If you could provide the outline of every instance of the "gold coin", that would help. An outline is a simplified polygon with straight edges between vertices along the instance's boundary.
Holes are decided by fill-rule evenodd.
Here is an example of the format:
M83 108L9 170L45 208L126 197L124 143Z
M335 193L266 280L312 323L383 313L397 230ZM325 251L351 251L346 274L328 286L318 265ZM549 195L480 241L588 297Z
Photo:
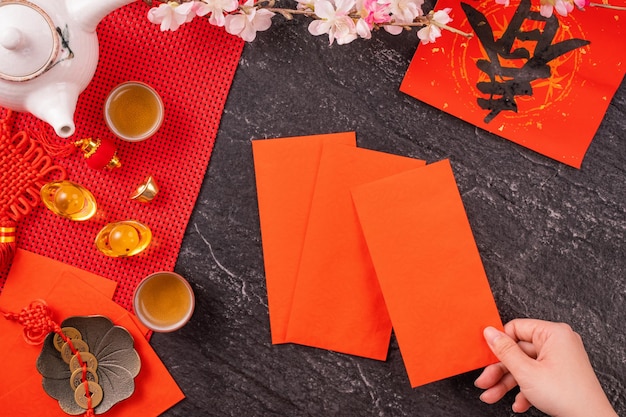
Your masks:
M94 355L88 352L80 352L80 356L82 360L86 365L87 368L91 369L95 372L98 366L98 362ZM70 371L72 373L78 369L82 369L77 355L74 355L71 359L69 363Z
M82 336L80 332L76 328L70 327L62 327L62 333L69 339L81 339L82 341ZM60 352L62 348L65 341L59 334L55 334L53 340L53 344L56 350Z
M61 352L61 356L65 363L69 364L70 360L75 354L72 349L69 343L64 343ZM80 339L71 339L70 341L76 351L83 352L89 352L89 347L86 342Z
M103 391L100 385L92 381L87 381L88 387L91 398L91 407L94 408L98 406L101 402L103 398ZM74 393L74 398L76 402L81 408L85 409L89 408L87 395L86 394L86 388L84 383L81 383L76 389Z
M75 370L72 374L70 378L70 386L74 391L79 385L83 383L83 370L80 368ZM91 368L86 368L85 378L87 381L91 381L97 383L99 382L97 373Z

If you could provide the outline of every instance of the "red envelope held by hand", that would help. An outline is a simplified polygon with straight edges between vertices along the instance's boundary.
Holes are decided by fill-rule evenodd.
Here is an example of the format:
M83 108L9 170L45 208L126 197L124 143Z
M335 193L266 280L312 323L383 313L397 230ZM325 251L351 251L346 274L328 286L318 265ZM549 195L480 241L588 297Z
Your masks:
M414 387L462 373L497 362L483 338L482 331L487 325L503 328L498 313L449 162L443 161L355 188L352 192L359 218L411 383Z

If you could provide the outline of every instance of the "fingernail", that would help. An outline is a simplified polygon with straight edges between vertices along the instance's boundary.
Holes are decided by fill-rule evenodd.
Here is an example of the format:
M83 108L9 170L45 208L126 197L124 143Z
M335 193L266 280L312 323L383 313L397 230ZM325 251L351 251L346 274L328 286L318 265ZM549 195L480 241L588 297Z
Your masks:
M503 335L503 333L493 327L489 326L484 329L483 334L487 342L490 344L494 343L495 341Z

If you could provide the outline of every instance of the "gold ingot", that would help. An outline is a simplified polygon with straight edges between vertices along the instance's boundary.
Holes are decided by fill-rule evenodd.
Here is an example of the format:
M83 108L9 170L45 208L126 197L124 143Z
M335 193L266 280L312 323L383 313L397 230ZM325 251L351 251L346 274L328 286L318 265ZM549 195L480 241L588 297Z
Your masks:
M90 394L91 400L91 408L97 407L101 402L103 398L103 391L101 386L97 383L92 381L88 381L87 383ZM76 389L74 393L74 398L76 402L81 408L85 409L89 409L89 404L88 399L86 393L86 388L84 383L79 385Z
M55 181L46 184L41 188L40 193L41 199L46 207L54 213L62 217L75 221L85 221L93 217L97 209L97 203L92 193L81 185L67 180Z
M112 257L126 257L133 256L142 252L150 245L152 238L151 230L145 225L140 222L133 220L127 220L108 224L97 234L95 241L95 245L104 255Z
M149 175L144 180L136 189L130 197L130 199L138 201L143 203L147 203L151 201L156 196L159 191L159 188L153 176Z

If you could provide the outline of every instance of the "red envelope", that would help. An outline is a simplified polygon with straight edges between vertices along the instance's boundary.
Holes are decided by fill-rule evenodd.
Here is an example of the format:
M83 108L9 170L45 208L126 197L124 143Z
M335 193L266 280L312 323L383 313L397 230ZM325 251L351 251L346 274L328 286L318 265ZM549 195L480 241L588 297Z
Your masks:
M107 416L127 416L132 415L157 416L184 398L183 394L143 335L145 330L138 328L129 312L111 300L112 293L105 279L71 266L24 251L18 251L15 258L0 299L0 310L4 312L18 312L36 298L44 299L53 311L53 319L60 323L64 318L77 315L103 315L109 317L114 323L127 329L133 337L136 350L141 358L141 370L135 381L135 391L131 397L117 404L107 412ZM58 416L67 416L58 405L42 388L42 378L34 366L42 347L28 345L22 337L22 326L15 322L0 317L0 366L3 370L0 379L0 410L10 416L31 416L35 415ZM102 294L105 286L107 294Z
M372 259L411 384L414 387L479 368L497 361L482 337L482 331L487 325L503 328L454 178L449 161L443 161L354 188L352 194L360 222Z
M452 26L475 35L471 40L446 31L434 44L419 45L400 87L401 91L483 129L573 167L580 168L583 158L626 71L626 20L624 12L597 7L586 7L585 11L575 10L567 17L555 15L550 24L558 24L552 39L547 22L518 18L529 14L521 7L517 20L513 18L521 2L514 0L506 7L491 0L467 1L439 0L436 9L451 8ZM473 28L462 3L484 15ZM530 11L538 17L539 1L532 0ZM523 34L536 29L535 37L524 38ZM624 0L610 1L617 6L626 6ZM548 52L539 59L538 49ZM490 114L502 110L489 121ZM502 55L515 49L516 54ZM580 41L591 42L582 47ZM528 52L529 57L524 57L522 52ZM514 21L522 23L519 29Z
M286 339L291 342L381 360L386 359L391 331L391 325L349 191L352 186L425 165L423 161L354 147L326 144L323 148L304 241L290 313Z
M316 177L323 143L330 142L356 146L355 132L252 141L265 269L272 343L284 343L294 285Z

